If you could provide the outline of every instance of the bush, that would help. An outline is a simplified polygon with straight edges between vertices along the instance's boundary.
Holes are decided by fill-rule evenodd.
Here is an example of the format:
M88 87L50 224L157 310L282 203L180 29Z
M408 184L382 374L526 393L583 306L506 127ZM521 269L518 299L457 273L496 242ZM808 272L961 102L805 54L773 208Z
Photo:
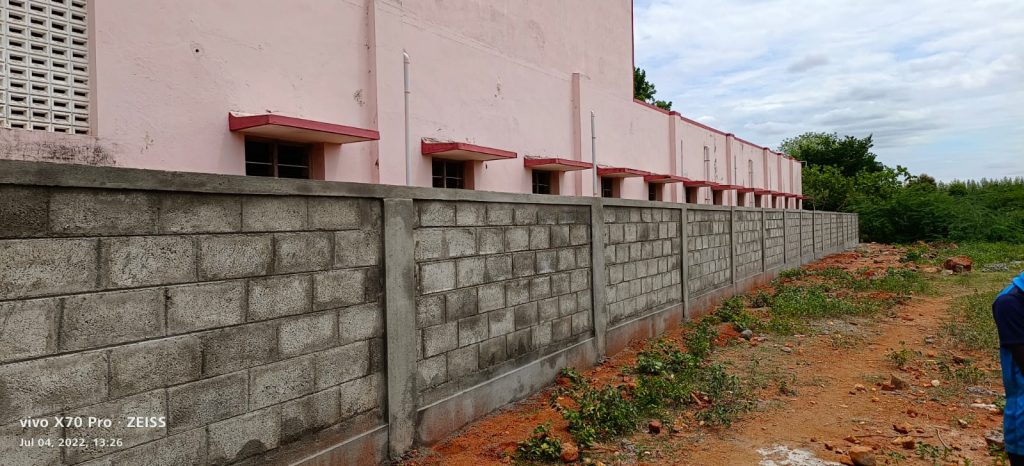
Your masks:
M556 437L550 435L550 423L546 423L536 427L529 439L519 443L516 452L517 458L528 461L554 461L559 460L562 450L561 441Z

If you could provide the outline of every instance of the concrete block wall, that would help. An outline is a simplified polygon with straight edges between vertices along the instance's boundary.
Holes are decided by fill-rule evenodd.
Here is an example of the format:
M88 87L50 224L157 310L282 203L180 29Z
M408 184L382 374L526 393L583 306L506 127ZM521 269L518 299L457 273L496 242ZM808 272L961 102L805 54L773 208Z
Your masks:
M816 231L813 212L799 212L800 222L800 238L801 246L800 253L801 261L807 260L807 257L813 259L815 251L818 245L815 235Z
M764 230L765 226L761 210L736 209L733 213L735 233L732 237L736 240L734 257L736 278L741 279L752 276L763 271L765 257Z
M677 323L708 311L716 302L769 280L783 270L856 245L855 215L649 202L161 172L0 160L0 459L15 464L382 464L417 445L434 443L483 415L546 387L564 366L586 367L627 346L630 339L656 336ZM18 440L28 438L120 438L118 447L22 448ZM117 423L109 428L21 426L21 419L56 416L108 417ZM131 416L164 418L156 427L128 428L124 421Z
M363 430L383 422L383 327L381 295L380 200L159 192L155 191L4 185L0 185L0 358L0 456L6 464L77 464L103 458L95 464L126 464L159 450L174 464L230 463L268 451L327 428ZM120 420L127 415L163 418L155 428L129 428L122 422L106 429L80 427L50 428L61 437L102 436L122 439L121 447L18 448L11 439L25 435L18 421L29 417L90 416Z
M416 317L418 386L421 405L432 403L503 372L592 336L590 209L586 206L569 206L471 202L417 201L415 205L418 225L414 232L417 273Z
M604 210L604 252L607 278L606 295L609 324L614 325L627 319L641 316L670 304L677 304L682 302L681 277L681 209L658 209L634 207L609 207Z
M691 208L686 211L687 220L686 224L687 234L686 246L688 287L690 296L697 296L704 292L716 289L730 284L733 278L732 265L732 234L731 211L727 209L701 209Z

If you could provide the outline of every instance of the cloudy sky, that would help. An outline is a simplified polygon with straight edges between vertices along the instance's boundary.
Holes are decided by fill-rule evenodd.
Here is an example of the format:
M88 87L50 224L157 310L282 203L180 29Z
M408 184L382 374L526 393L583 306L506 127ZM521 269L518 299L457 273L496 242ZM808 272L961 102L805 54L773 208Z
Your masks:
M913 173L928 173L940 179L1024 176L1024 0L973 1L891 0L830 1L824 0L635 0L635 52L637 65L645 68L660 97L674 101L673 110L773 149L782 139L808 131L831 131L859 136L874 135L876 153L885 164L907 166Z

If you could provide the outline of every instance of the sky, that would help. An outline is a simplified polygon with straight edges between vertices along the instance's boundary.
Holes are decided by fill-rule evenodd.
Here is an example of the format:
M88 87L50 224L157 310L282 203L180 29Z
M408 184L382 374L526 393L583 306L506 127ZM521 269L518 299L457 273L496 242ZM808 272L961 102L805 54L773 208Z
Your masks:
M814 1L810 0L634 0L635 61L656 86L658 99L672 100L676 112L773 149L784 139L809 131L824 131L861 137L873 134L878 159L889 166L902 165L915 174L926 173L942 180L1024 176L1024 0L967 1L901 0Z

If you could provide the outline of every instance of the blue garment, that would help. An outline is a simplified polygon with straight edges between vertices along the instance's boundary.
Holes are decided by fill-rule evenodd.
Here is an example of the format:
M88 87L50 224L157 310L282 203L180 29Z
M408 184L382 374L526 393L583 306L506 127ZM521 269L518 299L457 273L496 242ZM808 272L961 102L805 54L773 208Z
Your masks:
M1004 432L1005 448L1007 452L1018 455L1024 454L1024 374L1015 362L1008 346L1024 345L1024 273L1014 279L1013 283L998 295L992 307L1000 342L1000 360L1004 387L1006 395L1006 406L1004 412Z

